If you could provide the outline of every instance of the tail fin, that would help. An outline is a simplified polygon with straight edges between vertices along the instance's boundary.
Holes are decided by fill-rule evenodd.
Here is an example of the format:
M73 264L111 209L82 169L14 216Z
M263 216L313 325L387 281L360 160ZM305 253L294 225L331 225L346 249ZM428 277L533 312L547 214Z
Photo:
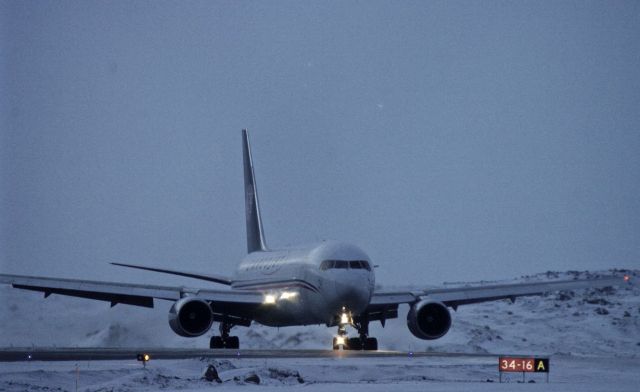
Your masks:
M243 156L244 172L245 194L246 223L247 243L247 249L248 253L259 251L263 251L268 250L264 237L260 212L256 185L249 141L247 130L243 128L242 132L243 142Z

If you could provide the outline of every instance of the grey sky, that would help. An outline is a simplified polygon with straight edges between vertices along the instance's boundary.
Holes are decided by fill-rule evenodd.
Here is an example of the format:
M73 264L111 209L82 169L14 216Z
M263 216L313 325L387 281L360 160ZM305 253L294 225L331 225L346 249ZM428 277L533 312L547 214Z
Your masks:
M640 248L640 2L423 2L93 2L1 1L0 10L1 203L0 272L170 283L180 279L108 266L110 260L230 274L245 250L240 128L250 128L267 240L272 248L328 238L351 241L363 247L379 265L378 281L394 284L501 278L548 270L639 267Z

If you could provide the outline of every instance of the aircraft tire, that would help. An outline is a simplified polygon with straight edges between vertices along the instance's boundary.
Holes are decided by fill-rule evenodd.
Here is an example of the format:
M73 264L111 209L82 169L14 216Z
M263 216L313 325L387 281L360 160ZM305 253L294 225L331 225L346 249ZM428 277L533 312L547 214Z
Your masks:
M222 336L212 336L210 340L210 348L213 349L219 349L224 347L223 341L221 337Z
M363 348L363 344L362 340L358 337L353 337L355 338L349 338L347 342L348 349L351 350L362 350Z
M227 338L225 342L225 348L230 349L238 349L239 347L239 340L238 336L231 336Z
M371 351L377 351L378 349L378 343L376 338L365 338L367 339L363 342L364 350Z

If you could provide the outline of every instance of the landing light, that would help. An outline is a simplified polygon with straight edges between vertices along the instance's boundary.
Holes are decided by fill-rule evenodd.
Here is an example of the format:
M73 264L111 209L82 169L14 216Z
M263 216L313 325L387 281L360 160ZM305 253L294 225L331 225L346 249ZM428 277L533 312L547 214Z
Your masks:
M341 318L341 324L349 324L349 318L347 314L346 313L342 313Z
M286 292L282 292L280 296L280 300L288 300L297 297L298 293L296 292L288 292L284 291Z
M345 343L345 338L342 336L338 336L336 339L336 345L344 345Z
M629 275L625 275L623 279L624 279L625 282L629 282L630 281L630 277Z
M275 295L270 294L266 294L264 298L264 304L275 304L276 300L276 299Z

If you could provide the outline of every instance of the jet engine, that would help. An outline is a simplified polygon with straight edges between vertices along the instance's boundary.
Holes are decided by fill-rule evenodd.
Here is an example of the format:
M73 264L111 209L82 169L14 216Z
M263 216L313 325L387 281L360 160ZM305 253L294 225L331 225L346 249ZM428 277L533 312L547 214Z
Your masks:
M184 337L194 337L201 336L209 330L213 322L213 315L212 310L208 302L196 297L184 297L174 303L169 312L169 324L172 330L177 334Z
M407 315L407 325L412 334L418 338L426 340L438 339L446 334L450 328L451 324L451 316L449 311L445 305L439 302L435 302L428 300L424 300L412 305Z

